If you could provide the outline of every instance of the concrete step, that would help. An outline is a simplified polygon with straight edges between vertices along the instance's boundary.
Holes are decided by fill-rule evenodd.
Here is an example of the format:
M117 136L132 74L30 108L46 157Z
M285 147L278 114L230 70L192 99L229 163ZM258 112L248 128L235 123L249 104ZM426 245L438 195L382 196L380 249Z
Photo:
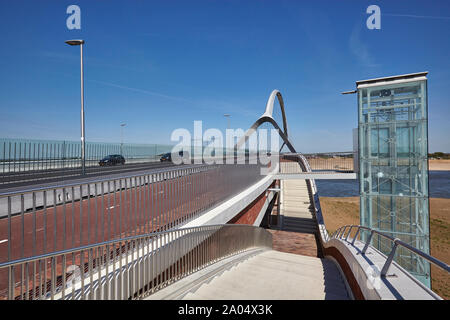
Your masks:
M309 207L303 206L304 207L296 206L291 206L281 205L280 208L283 212L293 213L300 212L310 212L313 210L308 206Z
M283 183L284 190L282 191L285 192L293 192L297 190L308 190L307 186L306 184L290 183Z
M296 211L292 210L280 210L281 214L286 217L300 217L309 218L313 218L313 215L310 210L300 210Z
M293 230L296 232L302 232L304 231L308 233L315 233L317 229L317 227L312 225L308 226L304 225L304 226L299 225L295 225L283 224L282 226L282 230L284 231Z
M314 221L308 222L300 222L290 221L286 219L283 219L283 224L284 226L299 227L316 227L317 225L318 224Z
M293 219L312 220L315 218L312 215L308 213L309 214L305 214L289 215L282 215L282 218L280 218L284 220Z
M294 192L298 193L303 192L301 193L307 194L308 192L307 186L306 185L290 184L285 184L283 185L284 191L290 192Z
M277 299L349 299L346 287L336 266L329 260L286 253L270 250L249 259L210 281L193 292L186 294L182 299L204 299L208 300L215 299L226 300L235 299L239 300L244 299L258 300Z
M304 219L296 218L298 219L292 218L284 217L282 221L282 225L281 229L284 231L293 231L297 232L314 233L317 231L317 223L315 219Z
M307 205L305 204L310 204L310 203L309 199L303 199L298 197L292 196L286 196L288 197L283 197L282 202L286 203L289 202L297 202Z
M285 218L284 220L283 218L283 225L287 225L295 227L295 226L304 227L312 226L315 227L317 226L317 221L316 223L315 219L310 219L309 221L305 219L301 219L305 221L301 221L290 219Z
M305 196L309 194L309 192L306 186L292 186L284 185L283 188L283 194L290 195L301 195Z
M297 205L289 203L289 204L285 203L285 201L281 207L287 211L292 210L296 211L299 210L308 210L310 209L310 205Z
M304 219L311 220L315 218L309 213L305 213L301 214L300 213L287 215L282 213L283 218L281 219Z
M303 200L298 198L292 197L293 198L285 197L282 202L285 204L293 205L310 206L311 204L309 200Z

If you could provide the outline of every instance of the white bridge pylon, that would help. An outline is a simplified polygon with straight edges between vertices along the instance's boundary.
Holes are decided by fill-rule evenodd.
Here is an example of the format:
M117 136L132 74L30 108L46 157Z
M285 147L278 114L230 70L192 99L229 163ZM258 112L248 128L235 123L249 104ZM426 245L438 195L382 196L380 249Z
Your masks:
M283 141L292 153L296 153L295 149L288 139L288 129L283 98L279 90L273 90L269 97L267 102L265 111L247 131L244 135L238 142L235 146L236 149L239 149L242 145L246 143L249 138L257 129L262 124L267 122L271 123L278 132ZM283 132L273 117L273 112L275 97L277 97L282 114L283 122ZM283 147L283 145L281 145L280 152Z
M279 151L286 145L289 149L292 155L299 155L289 140L288 126L287 121L284 102L280 91L275 89L271 93L266 105L265 111L246 132L239 140L234 149L237 150L244 145L252 134L255 133L259 126L267 122L271 123L278 132L283 141L284 142ZM356 179L356 173L328 172L312 172L311 170L307 172L302 172L300 169L298 172L284 173L279 173L274 175L274 178L282 180L299 179ZM281 110L283 123L283 131L273 117L273 112L276 97ZM280 166L278 170L282 170ZM304 161L308 161L305 158Z

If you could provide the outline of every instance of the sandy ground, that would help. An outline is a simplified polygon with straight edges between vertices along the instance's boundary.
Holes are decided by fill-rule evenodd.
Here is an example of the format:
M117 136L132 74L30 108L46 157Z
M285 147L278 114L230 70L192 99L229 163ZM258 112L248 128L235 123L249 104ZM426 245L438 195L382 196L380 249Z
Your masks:
M449 171L450 169L450 160L429 160L429 170L442 171Z
M353 158L337 158L324 159L322 158L312 158L308 159L310 165L313 170L353 170ZM429 170L440 171L450 171L450 160L429 160Z
M446 263L450 263L450 199L434 198L430 198L430 227L431 255ZM320 201L326 226L330 233L334 232L338 227L348 224L359 224L359 197L320 197ZM432 267L432 289L444 299L450 299L450 276L445 272L433 266Z

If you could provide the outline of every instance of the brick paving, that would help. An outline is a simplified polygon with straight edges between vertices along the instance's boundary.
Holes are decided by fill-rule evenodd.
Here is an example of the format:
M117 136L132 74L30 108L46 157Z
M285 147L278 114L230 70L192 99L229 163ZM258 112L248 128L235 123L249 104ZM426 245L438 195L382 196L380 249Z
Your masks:
M297 254L315 257L318 257L318 252L316 240L315 235L313 234L294 232L290 232L278 230L266 229L272 233L273 239L273 249L282 252Z

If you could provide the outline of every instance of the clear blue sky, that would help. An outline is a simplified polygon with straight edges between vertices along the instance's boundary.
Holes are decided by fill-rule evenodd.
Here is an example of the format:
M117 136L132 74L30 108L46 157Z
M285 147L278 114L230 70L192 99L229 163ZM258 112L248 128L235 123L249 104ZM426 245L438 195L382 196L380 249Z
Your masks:
M193 120L203 120L205 128L225 129L227 124L223 114L230 113L232 127L248 128L264 110L266 101L272 89L279 89L284 96L292 139L298 151L307 152L352 150L352 128L357 126L356 95L343 96L339 92L354 89L356 80L429 70L429 127L430 151L450 151L450 1L365 1L361 0L303 1L134 1L71 0L33 1L2 0L0 4L1 49L0 54L0 137L79 140L79 49L63 44L66 39L85 38L85 75L86 135L88 141L113 142L120 140L120 122L126 122L125 142L148 143L169 143L172 130L182 127L192 130ZM381 30L367 30L366 25L366 7L375 3L381 7ZM81 30L68 30L66 26L66 7L75 3L81 7Z

